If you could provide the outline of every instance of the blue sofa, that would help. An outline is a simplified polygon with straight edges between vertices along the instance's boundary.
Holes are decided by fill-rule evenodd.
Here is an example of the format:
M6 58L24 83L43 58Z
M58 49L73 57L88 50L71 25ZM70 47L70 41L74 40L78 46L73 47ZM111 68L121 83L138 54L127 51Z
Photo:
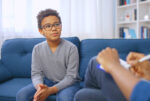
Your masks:
M40 42L44 41L46 39L42 38L19 38L15 39L12 39L6 40L3 44L1 51L0 70L0 101L15 101L16 99L16 93L23 87L31 83L31 56L33 47ZM100 51L108 46L117 49L121 58L124 59L130 51L141 52L147 54L150 52L150 40L148 39L87 39L80 41L78 37L67 37L69 38L65 38L65 39L70 41L75 44L78 48L80 57L80 66L79 73L83 80L81 82L81 89L83 86L83 84L85 72L89 61L93 56L97 55L99 51ZM55 95L54 95L50 97L50 101L55 101Z

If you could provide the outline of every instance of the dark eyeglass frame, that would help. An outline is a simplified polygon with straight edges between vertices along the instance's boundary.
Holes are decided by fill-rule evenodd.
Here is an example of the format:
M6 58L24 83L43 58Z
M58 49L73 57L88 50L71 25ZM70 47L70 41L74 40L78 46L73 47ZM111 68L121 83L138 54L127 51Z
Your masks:
M57 30L58 28L59 30L61 23L55 23L53 24L46 24L42 26L42 30L43 29L47 31L51 31L54 26Z

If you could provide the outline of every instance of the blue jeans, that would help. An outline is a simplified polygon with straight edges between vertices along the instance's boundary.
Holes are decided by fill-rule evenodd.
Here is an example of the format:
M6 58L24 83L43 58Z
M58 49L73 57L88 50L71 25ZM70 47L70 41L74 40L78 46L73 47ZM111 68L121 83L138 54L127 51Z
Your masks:
M80 87L79 83L76 83L60 91L56 94L56 101L72 101L76 92L80 89ZM32 83L28 85L23 88L17 93L16 97L16 101L32 101L33 99L34 93L35 95L36 90ZM51 81L47 79L44 79L44 84L45 84L50 87L54 85L55 84L57 83ZM46 100L46 101L50 101L50 95Z

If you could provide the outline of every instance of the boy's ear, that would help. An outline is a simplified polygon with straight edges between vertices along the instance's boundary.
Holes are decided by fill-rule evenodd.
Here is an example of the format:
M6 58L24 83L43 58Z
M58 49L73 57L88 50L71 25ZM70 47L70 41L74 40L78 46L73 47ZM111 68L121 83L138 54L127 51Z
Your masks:
M40 34L43 35L43 33L42 29L39 29Z

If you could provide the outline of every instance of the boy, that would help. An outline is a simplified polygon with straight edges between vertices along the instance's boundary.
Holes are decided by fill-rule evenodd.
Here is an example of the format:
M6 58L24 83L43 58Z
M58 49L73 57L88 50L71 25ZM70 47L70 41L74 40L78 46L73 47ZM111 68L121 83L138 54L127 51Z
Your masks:
M45 10L40 12L37 17L38 23L39 32L46 38L46 41L40 43L35 46L33 50L32 57L32 66L31 75L33 84L31 84L21 89L18 93L16 99L18 101L28 101L34 97L34 101L45 101L45 99L49 96L53 94L56 94L56 100L59 101L72 101L74 95L79 88L78 84L76 83L78 80L78 70L79 60L78 51L76 46L70 42L60 38L62 27L61 23L61 19L57 11L51 9L47 9Z

